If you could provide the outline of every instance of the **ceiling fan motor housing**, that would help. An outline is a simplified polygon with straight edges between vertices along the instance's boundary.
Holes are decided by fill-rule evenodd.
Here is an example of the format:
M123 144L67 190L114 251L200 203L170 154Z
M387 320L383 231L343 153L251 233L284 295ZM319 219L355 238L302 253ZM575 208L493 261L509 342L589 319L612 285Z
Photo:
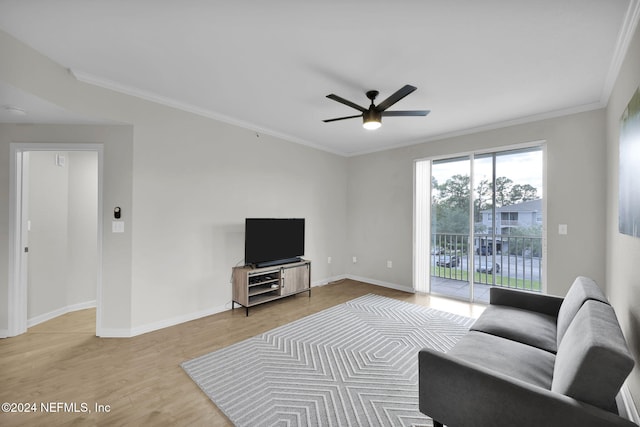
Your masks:
M379 93L377 90L371 90L366 93L367 98L371 100L371 103L367 111L363 112L363 126L367 129L374 130L380 127L381 123L381 119L382 113L375 108L374 101Z
M363 119L364 123L370 122L372 121L381 122L381 118L382 114L381 112L376 110L373 106L371 106L368 111L364 112L363 115Z

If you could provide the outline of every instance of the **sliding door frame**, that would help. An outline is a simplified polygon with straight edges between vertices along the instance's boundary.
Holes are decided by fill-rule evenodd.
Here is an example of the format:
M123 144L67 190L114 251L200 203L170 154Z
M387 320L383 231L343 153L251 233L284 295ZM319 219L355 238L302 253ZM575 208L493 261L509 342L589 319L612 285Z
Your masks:
M539 148L542 153L542 204L543 214L542 237L542 258L541 293L547 293L547 157L546 140L537 140L529 142L458 153L415 159L413 168L414 186L413 233L413 291L431 294L432 285L431 280L431 204L432 197L431 178L433 162L455 158L468 158L470 162L469 233L470 242L474 241L475 226L473 217L475 198L475 192L471 190L475 188L474 171L474 157L489 154L497 154L509 151L525 150L529 148ZM469 285L470 286L469 301L474 302L474 282L473 271L475 251L470 250L467 265ZM418 180L424 179L425 171L428 171L428 186ZM493 155L493 173L495 176L496 162L496 156ZM495 231L495 215L493 215L493 228ZM492 196L495 205L495 190Z

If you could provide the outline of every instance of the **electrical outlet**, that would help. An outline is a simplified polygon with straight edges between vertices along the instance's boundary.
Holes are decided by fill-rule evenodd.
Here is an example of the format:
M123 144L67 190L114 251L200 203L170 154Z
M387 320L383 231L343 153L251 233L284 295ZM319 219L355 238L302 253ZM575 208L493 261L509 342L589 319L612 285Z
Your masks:
M389 260L387 262L387 268L392 268L392 262L393 261Z
M558 234L563 235L567 235L568 233L568 231L567 224L559 224L558 229Z
M354 264L357 263L357 258L358 257L354 256L352 257L352 261Z

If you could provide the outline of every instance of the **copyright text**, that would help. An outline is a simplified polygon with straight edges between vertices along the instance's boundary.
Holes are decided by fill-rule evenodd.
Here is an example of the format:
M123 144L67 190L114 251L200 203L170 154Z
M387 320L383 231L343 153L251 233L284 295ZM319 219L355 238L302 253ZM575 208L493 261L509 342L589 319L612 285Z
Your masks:
M5 402L1 404L1 411L4 413L35 413L39 412L48 413L90 413L94 412L99 413L109 413L111 410L111 406L106 404L101 404L97 402L90 404L86 402Z

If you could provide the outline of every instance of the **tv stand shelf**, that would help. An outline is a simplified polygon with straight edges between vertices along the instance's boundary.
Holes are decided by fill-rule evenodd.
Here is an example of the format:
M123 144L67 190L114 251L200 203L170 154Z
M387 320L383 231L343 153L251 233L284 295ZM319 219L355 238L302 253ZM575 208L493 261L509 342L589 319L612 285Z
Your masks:
M249 307L300 293L308 292L311 297L310 276L310 261L305 260L268 267L256 268L249 266L237 267L233 268L233 292L232 309L238 304L246 308L246 316L249 312Z

